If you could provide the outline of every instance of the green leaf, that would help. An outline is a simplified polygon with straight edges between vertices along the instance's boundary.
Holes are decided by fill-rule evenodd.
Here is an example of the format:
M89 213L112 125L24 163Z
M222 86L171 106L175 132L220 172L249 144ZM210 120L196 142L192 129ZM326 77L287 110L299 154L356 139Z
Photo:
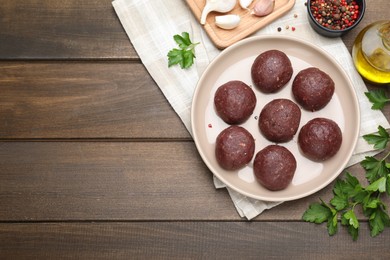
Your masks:
M386 183L386 191L389 196L390 196L390 176L388 173L386 180L387 178Z
M390 219L387 213L380 207L378 207L371 215L369 219L369 221L371 232L371 236L374 237L381 233L384 229L385 227L390 225Z
M348 232L352 237L353 240L356 241L358 237L359 232L359 228L355 228L354 226L350 225L348 227Z
M366 170L370 170L373 169L377 167L377 165L380 161L375 158L371 156L366 156L364 160L362 162L361 160L361 164Z
M183 67L183 51L178 49L172 49L172 50L168 52L168 67L170 67L177 64L180 64L181 67Z
M356 186L360 186L359 180L355 177L353 176L348 172L346 172L346 176L345 179L348 184L352 187L355 188Z
M343 214L341 217L341 224L348 227L348 232L352 237L353 240L356 241L358 237L359 229L359 223L357 219L355 214L352 209Z
M360 188L360 190L353 195L353 201L356 203L363 203L363 202L368 195L369 197L369 192Z
M179 64L182 69L186 69L190 68L193 64L196 57L195 54L195 46L200 43L193 43L191 42L189 34L186 32L184 32L180 35L174 35L173 38L180 48L179 50L175 48L169 51L167 57L168 55L168 67L170 67L174 65Z
M186 53L185 51L183 55L184 61L184 66L183 66L185 69L191 67L192 63L193 65L193 60L195 57L194 53L191 51L186 51Z
M361 203L362 205L364 215L370 217L373 211L377 206L377 203L376 205L374 201L372 204L372 200L376 198L371 195L373 195L372 191L370 194L367 190L367 194L364 198Z
M382 149L386 148L387 144L389 140L389 135L387 131L381 126L378 126L378 134L368 134L363 136L363 137L369 144L373 144L375 149Z
M334 217L329 217L328 220L327 225L328 233L331 237L332 236L337 233L338 229L338 227L337 214L336 214L334 215L332 216Z
M358 179L350 174L351 173L346 172L346 175L344 180L340 180L340 179L337 180L333 189L333 192L335 196L331 199L330 203L335 209L339 211L344 209L350 206L350 201L355 198L360 199L358 198L362 196L362 188L360 184Z
M344 227L345 226L349 225L349 220L348 220L343 216L345 215L341 215L341 223Z
M371 191L376 192L374 191L385 192L386 190L386 177L382 177L372 183L368 186L366 188L367 191Z
M382 109L386 103L390 101L389 99L387 99L385 91L383 89L379 89L377 90L372 90L368 92L365 92L365 94L369 100L373 105L372 105L371 109L375 110Z
M348 185L347 185L343 188L345 193L350 197L353 198L359 194L362 191L362 187L358 179L347 172L346 174L345 181Z
M357 229L358 227L359 229L359 223L353 210L351 209L344 213L344 217L348 220L348 224L353 226L353 227Z
M332 198L330 202L332 206L334 206L336 210L340 211L341 210L345 209L349 204L348 197L346 196L334 196L336 197Z
M320 224L332 217L332 213L330 209L322 204L318 203L314 203L309 206L309 207L304 213L302 217L303 220L309 222Z
M183 31L182 36L178 35L174 35L174 37L173 37L175 41L179 46L180 48L184 49L191 45L192 42L191 41L189 35L189 33Z
M340 196L341 197L345 195L345 191L346 191L348 185L346 184L348 183L340 179L337 179L334 186L333 191L333 192L336 196Z
M367 208L375 209L379 207L377 206L381 204L381 201L377 199L374 198L374 199L368 201L364 206Z
M366 177L370 183L373 182L379 178L385 176L389 173L389 170L386 166L386 164L384 160L380 160L380 161L373 157L369 156L367 156L361 163L361 164L366 171Z

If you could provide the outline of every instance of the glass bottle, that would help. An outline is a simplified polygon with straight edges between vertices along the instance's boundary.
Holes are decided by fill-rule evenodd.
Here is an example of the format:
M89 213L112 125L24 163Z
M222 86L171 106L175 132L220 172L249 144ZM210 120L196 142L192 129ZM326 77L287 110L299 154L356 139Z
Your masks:
M361 31L356 38L352 50L352 57L356 68L363 78L373 83L382 84L390 84L390 20L388 21L380 21L370 24Z

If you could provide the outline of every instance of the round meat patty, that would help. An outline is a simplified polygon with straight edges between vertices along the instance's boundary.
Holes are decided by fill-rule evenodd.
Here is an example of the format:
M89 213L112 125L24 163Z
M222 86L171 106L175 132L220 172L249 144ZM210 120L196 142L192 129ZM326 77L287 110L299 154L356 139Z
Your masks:
M227 170L235 170L239 169L243 167L251 161L254 155L255 147L255 142L253 137L245 128L238 126L230 126L222 131L217 137L216 142L215 153L217 161L221 167Z
M329 75L317 68L311 67L299 72L296 76L293 81L292 88L292 92L296 100L305 110L312 111L317 111L321 109L327 105L330 101L334 93L335 87L334 81L332 79Z
M261 91L265 93L273 93L277 92L283 88L291 78L293 73L293 70L291 62L287 55L283 52L278 50L270 50L262 53L256 58L252 65L251 70L251 74L252 80L255 86Z
M261 185L268 189L272 191L276 191L284 189L290 184L292 180L296 170L297 164L296 160L293 154L286 148L282 146L276 145L269 145L257 153L254 160L254 173L257 180Z
M298 129L300 123L301 115L301 111L297 104L290 100L286 99L275 99L264 106L260 114L259 119L259 127L261 132L269 141L276 142L286 142L291 140L296 133Z
M334 156L339 150L341 146L342 142L342 133L337 123L332 120L324 118L316 118L311 120L302 127L299 133L298 138L298 143L301 150L306 157L314 161L323 161L328 159Z
M240 124L246 121L252 114L255 108L256 104L256 97L254 91L248 85L241 81L233 80L235 81L230 81L220 86L217 90L214 97L214 103L216 110L217 114L222 118L222 120L229 124Z

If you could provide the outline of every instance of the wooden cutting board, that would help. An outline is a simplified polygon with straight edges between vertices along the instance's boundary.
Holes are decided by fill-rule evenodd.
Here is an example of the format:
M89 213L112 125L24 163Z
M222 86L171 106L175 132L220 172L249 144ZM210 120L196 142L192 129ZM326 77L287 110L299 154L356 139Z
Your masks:
M215 16L224 14L213 12L208 14L204 28L205 30L213 42L219 49L223 49L248 36L270 23L290 10L295 5L295 0L275 0L275 6L272 13L264 17L258 17L251 14L251 10L258 0L254 0L249 7L249 10L242 9L237 1L235 8L227 14L236 14L240 15L241 19L239 26L231 30L222 29L216 26L215 21ZM204 5L205 7L206 0L185 0L193 13L199 22Z

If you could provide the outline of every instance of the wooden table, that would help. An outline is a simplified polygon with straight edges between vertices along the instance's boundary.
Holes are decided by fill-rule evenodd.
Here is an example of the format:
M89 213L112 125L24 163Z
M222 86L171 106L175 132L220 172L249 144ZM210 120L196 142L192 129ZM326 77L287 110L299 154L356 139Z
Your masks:
M360 259L389 258L390 230L374 238L370 237L367 223L364 217L358 241L354 243L343 227L335 237L328 237L325 225L316 225L300 221L307 206L321 197L327 200L331 197L332 185L309 197L281 205L266 212L249 222L238 215L226 190L215 190L211 173L202 161L188 132L142 64L125 33L111 5L111 0L40 0L3 0L0 9L0 259L81 258L85 259L184 258L277 258L289 255L294 258L307 259L349 258L357 255ZM343 38L349 51L358 32L366 25L377 20L389 18L388 0L367 0L367 11L364 19L355 30ZM364 171L358 164L348 170L361 177ZM390 106L384 109L385 115L390 119Z

